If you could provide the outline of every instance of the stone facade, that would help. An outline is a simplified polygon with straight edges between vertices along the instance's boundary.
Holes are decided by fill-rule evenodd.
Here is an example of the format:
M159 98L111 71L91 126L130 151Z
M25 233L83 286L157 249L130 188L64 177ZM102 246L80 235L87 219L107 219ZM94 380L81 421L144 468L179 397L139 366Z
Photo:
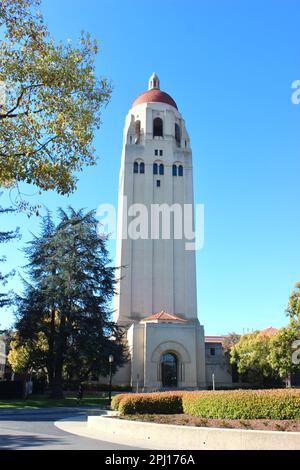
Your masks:
M134 102L126 118L124 131L119 186L117 251L116 265L121 267L120 281L115 301L115 321L127 329L127 339L131 354L131 363L116 373L114 384L128 384L146 390L166 388L197 388L205 386L205 371L204 332L197 316L195 251L186 249L188 243L192 241L184 235L179 238L173 213L178 210L184 212L187 205L191 210L191 218L193 223L193 187L192 154L189 137L182 117L174 100L167 94L161 91L158 78L154 73L149 79L149 90L141 94ZM149 226L141 230L139 236L132 237L127 230L134 217L142 217L146 209ZM163 206L171 209L169 233L165 235L163 224L151 217ZM159 318L154 315L158 312L162 313Z
M230 365L228 360L223 351L222 344L224 337L222 336L205 336L205 355L206 377L206 382L207 386L211 388L213 385L213 374L214 376L215 388L229 387L233 385L232 375L230 371Z

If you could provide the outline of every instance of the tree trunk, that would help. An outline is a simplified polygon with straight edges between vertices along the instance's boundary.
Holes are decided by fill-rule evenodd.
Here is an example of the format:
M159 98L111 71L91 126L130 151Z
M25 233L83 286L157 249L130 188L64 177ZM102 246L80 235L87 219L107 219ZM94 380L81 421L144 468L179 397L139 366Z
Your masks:
M59 367L56 371L52 384L50 398L55 399L63 399L64 397L63 389L63 385L62 368Z
M66 346L66 333L65 331L66 317L64 313L61 313L61 318L59 330L59 334L57 340L57 350L55 360L55 368L53 380L52 390L49 398L58 399L64 398L63 387L63 373L64 357Z
M50 388L52 388L54 377L54 370L55 366L54 363L55 359L54 354L54 349L55 327L55 308L53 307L52 306L51 311L50 333L48 343L49 347L47 365L49 384Z

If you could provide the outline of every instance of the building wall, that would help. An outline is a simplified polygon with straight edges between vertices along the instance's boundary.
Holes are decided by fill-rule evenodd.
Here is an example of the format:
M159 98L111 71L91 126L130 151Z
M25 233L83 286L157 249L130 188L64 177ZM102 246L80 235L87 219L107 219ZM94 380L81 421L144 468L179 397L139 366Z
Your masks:
M215 377L215 387L228 386L232 386L232 377L229 371L229 364L227 359L223 351L222 347L222 343L213 343L205 342L205 360L206 376L206 380L207 386L212 386L213 381L212 378L213 373ZM215 354L212 354L212 350L214 350Z
M161 365L161 356L169 351L176 355L178 362L178 388L187 389L205 388L205 370L204 355L199 347L203 342L203 327L196 323L185 324L185 325L173 323L146 323L136 323L131 326L128 331L128 342L131 354L131 385L134 391L137 389L148 391L158 390L162 388ZM122 369L114 376L114 384L125 385L129 383L129 377L125 375Z
M127 208L132 204L144 204L148 209L148 214L151 214L151 204L180 204L182 209L185 204L193 204L192 157L189 141L184 122L179 112L171 106L160 103L144 103L131 109L127 115L124 132L124 142L120 173L117 248L117 266L123 266L121 273L122 280L119 286L115 304L116 310L116 321L129 324L133 320L141 319L163 309L174 314L193 319L197 318L195 252L185 250L186 239L174 240L174 228L172 228L170 239L166 240L136 239L138 240L124 239L124 229L127 219ZM162 117L164 125L164 137L153 137L153 121L154 117ZM145 165L145 174L133 173L134 161L143 161ZM182 146L178 147L175 140L175 121L181 126ZM174 163L181 164L185 170L183 176L172 176L172 167ZM153 162L164 163L164 175L153 175ZM141 132L139 144L135 143L135 124L138 119L141 123ZM162 156L155 156L155 149L163 152ZM155 186L158 179L161 183L160 187ZM149 219L149 236L151 227Z
M118 217L116 264L120 268L120 278L115 299L115 321L127 328L127 339L131 357L130 368L118 371L113 381L118 384L129 378L134 389L138 386L146 390L159 389L162 385L160 374L162 353L173 351L179 360L179 388L195 388L205 386L204 334L197 317L195 251L186 249L186 244L195 241L188 238L183 226L184 211L188 205L191 210L191 225L190 230L194 231L194 213L192 159L190 143L183 118L176 108L168 104L159 102L148 102L136 105L128 111L125 122L119 182ZM163 310L186 320L187 323L154 323L142 322L145 318ZM160 225L160 219L153 220L153 208L163 208L168 209L171 219L170 232ZM163 122L163 136L153 136L153 120L159 117ZM140 235L134 239L126 230L134 222L140 231ZM181 215L181 234L174 222L173 210ZM134 173L134 162L144 163L145 173ZM183 176L173 175L173 164L183 166ZM153 163L164 166L164 174L153 174ZM149 225L141 232L140 220L136 220L136 216L143 216ZM180 143L175 136L175 124L179 126L181 137ZM166 230L163 237L162 230Z

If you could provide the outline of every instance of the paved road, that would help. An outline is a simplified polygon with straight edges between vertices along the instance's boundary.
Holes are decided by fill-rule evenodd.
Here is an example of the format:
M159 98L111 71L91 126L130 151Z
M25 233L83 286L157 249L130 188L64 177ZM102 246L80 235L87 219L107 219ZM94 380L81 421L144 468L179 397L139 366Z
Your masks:
M89 414L99 414L95 409L89 408L48 408L43 409L38 409L0 410L0 449L9 449L13 450L22 449L29 449L54 450L58 449L67 450L127 450L132 450L136 448L91 439L67 433L57 428L53 423L57 420L75 416L79 418L83 419Z

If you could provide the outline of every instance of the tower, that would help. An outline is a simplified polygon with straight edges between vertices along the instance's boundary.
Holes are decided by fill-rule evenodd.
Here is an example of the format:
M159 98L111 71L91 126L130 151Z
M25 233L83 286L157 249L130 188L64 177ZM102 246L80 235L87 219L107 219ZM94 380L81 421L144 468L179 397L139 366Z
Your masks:
M116 265L120 267L120 280L115 301L115 320L127 329L127 338L131 355L131 362L117 373L115 380L120 383L137 384L147 390L166 388L196 388L205 386L204 353L204 333L197 316L195 251L187 248L188 242L183 224L186 212L193 223L193 189L192 156L189 137L182 117L173 98L161 90L157 74L150 76L148 90L140 94L134 101L127 115L124 130L119 187L117 244Z

